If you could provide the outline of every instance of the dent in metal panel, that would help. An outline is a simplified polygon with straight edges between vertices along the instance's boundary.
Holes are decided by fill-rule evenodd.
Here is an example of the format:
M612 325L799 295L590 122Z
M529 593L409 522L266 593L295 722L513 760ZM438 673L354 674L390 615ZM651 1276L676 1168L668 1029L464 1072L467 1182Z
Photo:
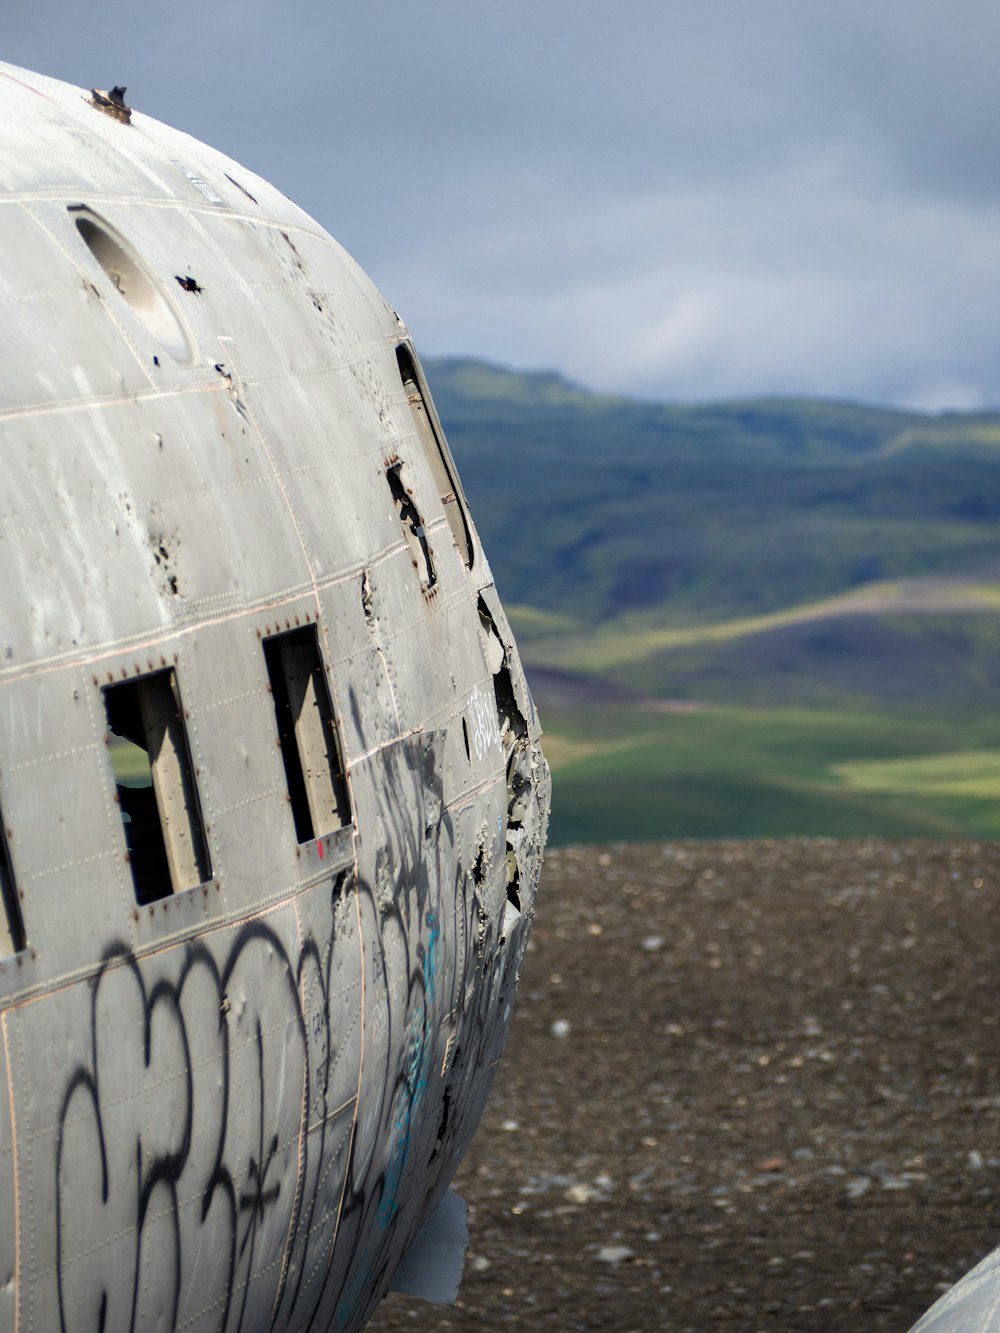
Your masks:
M348 768L360 757L398 738L397 688L386 653L381 611L383 568L379 567L364 570L354 577L322 590L320 597L322 616L321 628L325 638L329 663L331 691L340 724L345 758Z
M203 289L197 306L189 315L196 335L207 339L213 331L233 334L241 343L246 375L251 378L322 369L330 359L329 351L304 315L306 296L289 285L288 278L279 265L277 247L287 248L280 231L266 224L228 214L219 214L210 219L187 222L185 261Z
M451 659L454 642L449 636L456 623L446 615L450 603L445 599L456 591L446 583L447 573L443 573L441 596L425 598L421 582L407 549L369 568L361 590L370 640L377 648L391 692L393 709L403 732L423 726L428 717L438 718L455 692ZM457 625L460 641L474 635L475 613L472 605L466 607L467 625ZM383 483L387 509L391 498ZM444 523L440 525L452 545ZM455 567L458 563L457 555L452 552Z
M367 315L369 292L359 292L342 251L335 245L318 243L310 231L260 223L251 219L217 216L205 220L205 228L217 250L238 274L254 313L249 325L259 324L273 346L259 338L247 349L249 374L265 378L278 372L309 373L342 366L348 379L363 373L363 357L381 340L382 331Z
M208 487L180 499L157 501L154 510L159 527L176 533L178 579L186 611L208 614L245 605L272 592L291 593L309 588L312 576L279 486L271 480L229 492Z

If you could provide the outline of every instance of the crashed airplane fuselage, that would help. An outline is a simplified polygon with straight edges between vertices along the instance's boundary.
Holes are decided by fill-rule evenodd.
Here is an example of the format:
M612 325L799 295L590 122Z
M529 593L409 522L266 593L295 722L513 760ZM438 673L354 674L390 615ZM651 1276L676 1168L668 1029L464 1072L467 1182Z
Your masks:
M537 886L550 788L536 718L507 623L406 328L343 249L273 187L204 145L128 109L121 89L90 93L0 63L0 422L4 469L0 512L0 1329L359 1329L444 1192L478 1121L506 1033Z

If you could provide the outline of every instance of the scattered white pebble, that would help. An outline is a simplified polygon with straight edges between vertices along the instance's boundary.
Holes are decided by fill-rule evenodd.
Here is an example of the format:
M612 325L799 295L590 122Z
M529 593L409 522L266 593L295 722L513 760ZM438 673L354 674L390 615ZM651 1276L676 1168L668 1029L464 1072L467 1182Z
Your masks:
M985 1162L983 1155L978 1150L974 1149L969 1151L967 1158L967 1163L970 1170L977 1171L983 1169Z
M663 948L665 942L663 937L658 935L651 935L644 938L642 942L642 948L646 951L653 952L658 951Z
M516 1132L519 1128L519 1122L514 1119L508 1119L502 1122L502 1129L507 1132Z
M563 1039L569 1036L571 1029L571 1025L569 1021L564 1019L560 1019L553 1022L550 1030L552 1036L558 1039Z
M904 1177L890 1174L882 1177L880 1183L883 1190L893 1191L906 1189L910 1187L910 1181Z
M629 1247L622 1245L607 1245L601 1247L595 1256L598 1261L616 1266L624 1261L634 1257L634 1251Z

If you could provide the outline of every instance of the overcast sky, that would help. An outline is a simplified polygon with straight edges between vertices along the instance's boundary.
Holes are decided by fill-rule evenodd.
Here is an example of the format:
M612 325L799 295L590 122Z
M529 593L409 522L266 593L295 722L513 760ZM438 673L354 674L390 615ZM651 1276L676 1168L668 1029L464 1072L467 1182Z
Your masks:
M355 255L407 321L423 354L473 354L522 368L555 368L594 388L689 399L772 393L825 395L934 408L1000 405L1000 4L989 0L474 0L2 0L0 58L88 87L126 83L132 105L209 142L270 179L313 215Z

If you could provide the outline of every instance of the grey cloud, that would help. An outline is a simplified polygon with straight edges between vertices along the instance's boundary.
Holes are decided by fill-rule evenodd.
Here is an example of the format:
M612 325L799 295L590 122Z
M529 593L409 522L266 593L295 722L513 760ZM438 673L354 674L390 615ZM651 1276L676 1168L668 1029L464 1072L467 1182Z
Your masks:
M1000 11L991 0L838 0L837 5L801 0L629 0L614 6L589 0L512 0L494 7L468 0L293 1L280 10L262 0L141 6L116 0L87 8L65 0L15 1L5 19L4 58L80 83L126 81L137 106L215 144L270 178L329 227L372 273L428 351L476 352L521 365L553 365L599 387L688 397L766 392L811 392L937 405L1000 401L997 361L1000 209L1000 83L995 74Z

